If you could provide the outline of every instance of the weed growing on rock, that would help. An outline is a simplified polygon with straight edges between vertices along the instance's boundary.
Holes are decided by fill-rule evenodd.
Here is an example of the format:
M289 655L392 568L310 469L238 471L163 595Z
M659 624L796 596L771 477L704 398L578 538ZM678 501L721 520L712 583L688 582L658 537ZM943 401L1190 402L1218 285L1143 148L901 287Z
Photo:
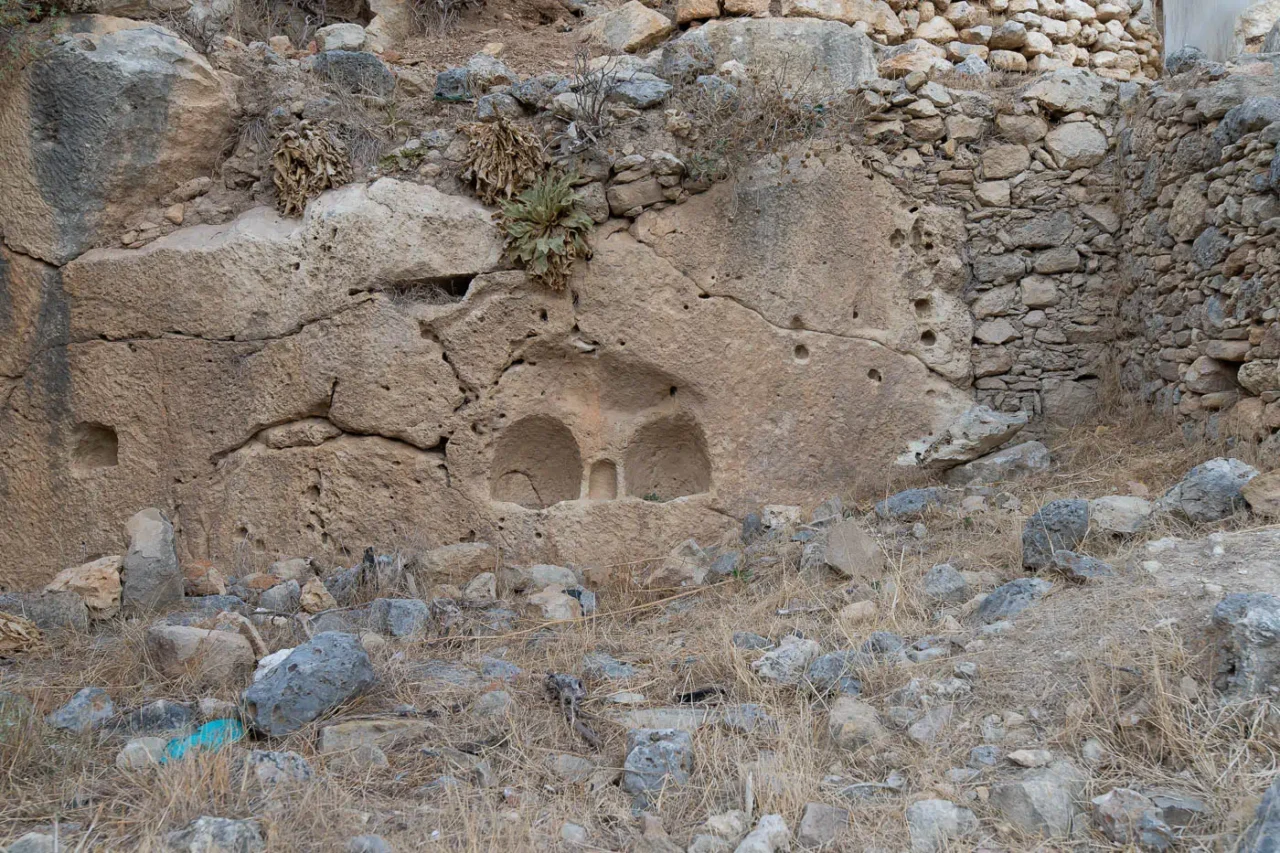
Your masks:
M522 262L529 273L552 290L563 290L575 259L591 256L585 237L594 223L581 206L579 195L573 190L573 177L566 175L548 175L541 178L513 200L502 204L501 223L507 237L506 248L511 257Z
M277 141L272 158L273 178L278 194L277 206L283 215L300 216L309 200L316 197L325 190L342 186L352 179L350 163L346 148L323 125L317 126L304 120L294 128L283 132Z
M545 161L543 147L540 141L531 131L503 120L490 123L472 123L460 127L469 139L463 178L473 183L481 200L490 205L501 199L508 199L533 183L541 172Z

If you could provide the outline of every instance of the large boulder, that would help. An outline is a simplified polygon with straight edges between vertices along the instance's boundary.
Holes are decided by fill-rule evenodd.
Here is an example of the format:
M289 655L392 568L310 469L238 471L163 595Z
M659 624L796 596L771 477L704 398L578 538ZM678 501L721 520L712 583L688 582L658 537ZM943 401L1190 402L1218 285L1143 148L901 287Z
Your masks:
M181 601L184 595L184 577L177 558L173 526L164 513L157 509L152 508L138 512L127 523L126 530L130 538L129 548L122 562L123 584L122 600L125 607L146 610L158 609Z
M377 679L369 658L355 635L325 631L298 647L283 661L244 692L246 717L259 732L274 738L290 734L373 685Z
M0 610L26 619L42 630L55 630L64 629L83 630L88 627L89 613L83 600L77 593L66 591L55 591L38 593L0 593Z
M27 61L7 83L0 99L0 193L5 200L0 226L8 246L49 263L62 265L93 245L112 239L131 217L157 204L159 198L184 182L212 172L232 135L231 96L212 66L172 32L158 25L99 16L69 18L65 33L26 53Z

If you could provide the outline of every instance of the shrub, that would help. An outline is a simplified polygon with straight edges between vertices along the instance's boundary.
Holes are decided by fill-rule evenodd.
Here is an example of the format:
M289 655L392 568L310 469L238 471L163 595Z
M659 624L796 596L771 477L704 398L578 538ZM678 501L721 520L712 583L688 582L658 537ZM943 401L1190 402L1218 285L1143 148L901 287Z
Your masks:
M542 170L545 162L543 147L540 141L532 132L503 120L490 123L470 123L461 127L469 139L463 179L473 182L480 200L493 205L500 199L508 199L533 183Z
M278 194L277 205L282 215L299 217L304 212L307 202L327 189L339 187L351 181L352 177L350 162L345 146L331 134L325 125L316 126L305 120L292 129L282 132L278 139L272 157L273 179Z
M92 11L92 3L87 0L0 0L0 82L29 59L34 39L29 38L33 26L51 21L64 14Z
M513 200L503 203L499 218L506 235L506 248L509 256L522 262L528 273L550 288L560 290L565 287L575 259L590 257L590 249L585 239L594 224L582 207L580 198L573 189L574 177L566 175L544 175Z

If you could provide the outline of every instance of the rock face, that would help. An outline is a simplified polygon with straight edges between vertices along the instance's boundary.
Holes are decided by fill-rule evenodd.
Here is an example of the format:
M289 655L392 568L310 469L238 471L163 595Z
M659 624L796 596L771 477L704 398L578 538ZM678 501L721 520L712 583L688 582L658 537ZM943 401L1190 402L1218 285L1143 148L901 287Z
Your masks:
M368 656L354 635L326 631L298 647L279 665L244 692L244 700L248 719L257 730L269 736L277 737L292 733L336 706L372 686L376 678Z
M901 193L849 155L835 155L778 189L776 173L758 175L749 186L720 185L686 203L640 217L633 234L604 227L593 236L595 258L579 270L575 301L502 269L501 240L488 210L471 200L392 178L325 193L295 222L257 208L224 225L186 228L136 250L92 249L62 269L69 345L42 350L28 382L17 383L0 415L4 470L22 473L6 504L16 523L0 526L6 584L41 584L87 549L109 554L118 548L119 525L141 506L181 506L178 557L228 566L245 542L280 557L357 552L395 525L430 517L435 546L473 537L501 548L516 562L623 562L640 546L661 554L692 536L704 541L729 527L724 513L742 515L765 502L800 503L815 493L832 493L967 406L971 320L963 301L962 218L928 206L913 214ZM808 31L845 30L832 44L865 40L842 23L794 20L732 23ZM779 225L766 236L730 214L746 192ZM895 231L928 235L875 258L830 249L859 242L888 246ZM777 410L779 421L744 418L747 410ZM928 292L930 310L920 315L911 298ZM68 478L93 487L62 488Z
M184 594L184 578L178 562L173 527L168 518L158 509L148 509L135 514L125 527L130 539L130 546L122 562L123 584L122 600L126 607L142 610L157 609L180 601Z
M174 34L158 25L96 16L73 17L69 27L75 34L36 54L6 86L0 105L0 193L7 201L0 223L9 247L52 264L65 264L154 200L186 181L212 172L232 134L231 98L212 67Z

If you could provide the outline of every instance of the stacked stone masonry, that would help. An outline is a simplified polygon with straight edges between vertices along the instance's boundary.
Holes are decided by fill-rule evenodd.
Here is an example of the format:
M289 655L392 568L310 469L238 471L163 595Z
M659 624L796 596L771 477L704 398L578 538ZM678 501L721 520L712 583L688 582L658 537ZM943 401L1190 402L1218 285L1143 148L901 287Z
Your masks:
M1040 72L1076 66L1095 69L1099 74L1121 80L1158 76L1161 63L1160 35L1151 22L1138 15L1144 4L1136 0L959 0L782 0L782 15L838 21L860 28L879 44L902 46L887 59L883 71L948 69L973 57L997 71ZM735 15L768 14L768 0L678 0L676 21L683 23Z
M1118 316L1126 336L1117 347L1127 387L1159 406L1179 412L1189 433L1263 441L1280 450L1274 431L1280 427L1280 327L1275 323L1280 306L1280 199L1276 198L1280 180L1280 80L1272 57L1260 57L1229 72L1220 65L1202 62L1152 88L1148 96L1129 105L1121 134L1125 213L1123 295Z

